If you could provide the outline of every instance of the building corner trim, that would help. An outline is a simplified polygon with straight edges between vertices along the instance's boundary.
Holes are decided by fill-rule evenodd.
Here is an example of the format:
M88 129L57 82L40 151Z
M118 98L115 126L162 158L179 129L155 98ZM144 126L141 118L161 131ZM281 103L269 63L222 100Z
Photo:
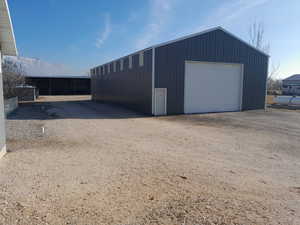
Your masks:
M6 145L5 145L1 148L0 153L0 160L7 152Z
M152 50L152 115L155 115L155 47L153 47Z

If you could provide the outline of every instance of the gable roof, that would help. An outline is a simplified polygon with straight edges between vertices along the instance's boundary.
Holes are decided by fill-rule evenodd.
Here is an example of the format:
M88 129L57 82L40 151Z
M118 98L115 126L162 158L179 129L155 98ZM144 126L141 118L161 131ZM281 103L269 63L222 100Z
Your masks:
M7 0L0 0L0 41L1 53L4 55L8 55L15 56L18 54L17 51L14 33L13 30L11 19L9 10Z
M287 81L300 80L300 74L296 74L294 75L293 75L283 80Z
M177 42L191 38L202 35L218 30L220 30L227 34L243 43L249 47L264 55L268 57L270 57L268 54L250 44L238 37L230 32L226 30L222 27L220 26L219 26L209 29L196 33L189 35L176 39L170 41L164 42L160 44L154 45L144 49L137 51L133 53L119 58L103 64L102 65L93 67L92 69L96 69L97 68L114 62L120 60L129 56L134 55L140 52L147 51L145 50L153 49Z
M240 38L228 31L223 28L224 27L219 26L217 27L216 27L209 29L196 33L189 35L173 40L156 45L152 46L152 48L155 48L163 46L174 43L180 41L195 37L201 35L212 32L218 30L220 30L234 38L242 42L249 47L252 48L257 51L266 56L270 57L268 54L250 44Z

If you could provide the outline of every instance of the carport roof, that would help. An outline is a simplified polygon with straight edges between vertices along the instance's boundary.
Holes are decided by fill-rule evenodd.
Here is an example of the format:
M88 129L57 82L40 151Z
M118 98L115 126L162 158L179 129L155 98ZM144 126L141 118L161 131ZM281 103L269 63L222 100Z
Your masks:
M0 41L1 53L4 55L8 55L15 56L18 54L17 51L14 33L12 23L8 6L7 0L0 0Z
M61 78L74 79L78 78L79 79L89 79L91 78L87 75L54 75L56 74L52 75L28 75L25 77L30 78Z

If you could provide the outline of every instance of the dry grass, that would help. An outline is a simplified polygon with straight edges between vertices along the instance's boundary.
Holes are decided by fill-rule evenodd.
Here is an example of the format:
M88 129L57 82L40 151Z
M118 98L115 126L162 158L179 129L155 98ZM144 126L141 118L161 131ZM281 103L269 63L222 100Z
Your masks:
M272 105L270 104L274 104L274 100L275 96L273 95L267 95L267 104Z

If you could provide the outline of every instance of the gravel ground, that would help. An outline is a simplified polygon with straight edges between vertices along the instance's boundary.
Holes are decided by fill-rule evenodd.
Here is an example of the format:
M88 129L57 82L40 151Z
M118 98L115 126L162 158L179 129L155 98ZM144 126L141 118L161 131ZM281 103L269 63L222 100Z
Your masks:
M9 152L0 162L0 224L108 224L131 225L154 224L177 225L213 224L224 225L239 224L243 225L262 224L273 224L296 225L300 223L300 115L298 111L271 109L267 112L260 111L199 115L185 115L154 118L141 115L118 107L92 102L85 96L61 97L43 97L36 103L22 105L7 121L8 146Z

